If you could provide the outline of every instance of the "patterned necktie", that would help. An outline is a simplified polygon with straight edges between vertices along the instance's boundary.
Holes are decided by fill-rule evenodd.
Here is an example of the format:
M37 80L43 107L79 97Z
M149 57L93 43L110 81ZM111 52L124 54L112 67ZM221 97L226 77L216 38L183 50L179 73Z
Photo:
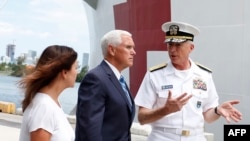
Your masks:
M129 93L126 87L126 83L122 75L119 80L121 85L123 89L130 104L130 109L132 105L132 104L129 94Z

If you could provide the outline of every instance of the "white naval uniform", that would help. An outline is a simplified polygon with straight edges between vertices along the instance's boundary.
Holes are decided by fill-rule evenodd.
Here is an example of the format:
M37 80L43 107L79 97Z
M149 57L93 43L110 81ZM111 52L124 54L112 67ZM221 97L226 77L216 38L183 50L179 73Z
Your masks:
M148 141L201 141L205 141L204 132L203 133L204 126L204 122L203 113L209 109L218 105L218 96L212 77L211 72L207 70L198 67L190 58L191 64L190 70L179 71L174 68L171 62L164 66L160 68L153 71L147 71L136 96L135 101L136 105L151 109L162 107L165 103L167 99L169 90L173 91L172 92L172 97L176 97L184 93L192 94L193 96L185 106L179 111L168 115L155 122L151 123L152 127L152 131L148 138ZM182 130L190 130L190 136L185 136L181 135Z

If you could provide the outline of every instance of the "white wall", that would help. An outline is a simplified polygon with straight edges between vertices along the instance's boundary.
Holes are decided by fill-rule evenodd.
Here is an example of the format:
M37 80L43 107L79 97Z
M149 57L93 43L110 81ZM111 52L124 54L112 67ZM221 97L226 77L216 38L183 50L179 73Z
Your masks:
M172 20L187 22L198 26L202 33L195 38L195 43L196 45L195 50L192 55L193 60L197 61L213 70L213 76L220 98L220 102L233 99L237 99L241 100L241 104L237 106L243 114L243 120L238 124L243 124L250 123L250 116L247 110L248 103L250 100L250 86L249 88L250 80L250 73L247 72L250 68L250 58L248 53L250 52L250 19L249 21L250 13L250 2L247 0L211 0L207 1L193 0L171 0ZM215 141L223 141L223 125L227 123L222 118L213 124L206 125L206 130L215 134Z

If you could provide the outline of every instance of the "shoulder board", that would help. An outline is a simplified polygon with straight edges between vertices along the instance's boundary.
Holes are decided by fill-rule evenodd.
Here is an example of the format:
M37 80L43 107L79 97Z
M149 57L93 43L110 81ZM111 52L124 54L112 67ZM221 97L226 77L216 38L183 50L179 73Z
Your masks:
M163 68L167 66L167 63L164 63L157 65L150 68L149 71L152 72Z
M211 73L212 73L212 70L202 65L197 62L195 64L202 69Z

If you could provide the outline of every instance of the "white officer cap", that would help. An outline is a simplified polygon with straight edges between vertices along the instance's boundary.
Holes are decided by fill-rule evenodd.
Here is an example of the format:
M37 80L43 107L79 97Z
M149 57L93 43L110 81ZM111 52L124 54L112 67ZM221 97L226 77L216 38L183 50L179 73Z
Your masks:
M179 43L183 42L187 40L189 40L193 41L195 36L199 34L199 29L196 27L190 24L182 22L167 22L162 25L162 30L166 33L165 40L164 42L166 43L171 42L175 42Z

